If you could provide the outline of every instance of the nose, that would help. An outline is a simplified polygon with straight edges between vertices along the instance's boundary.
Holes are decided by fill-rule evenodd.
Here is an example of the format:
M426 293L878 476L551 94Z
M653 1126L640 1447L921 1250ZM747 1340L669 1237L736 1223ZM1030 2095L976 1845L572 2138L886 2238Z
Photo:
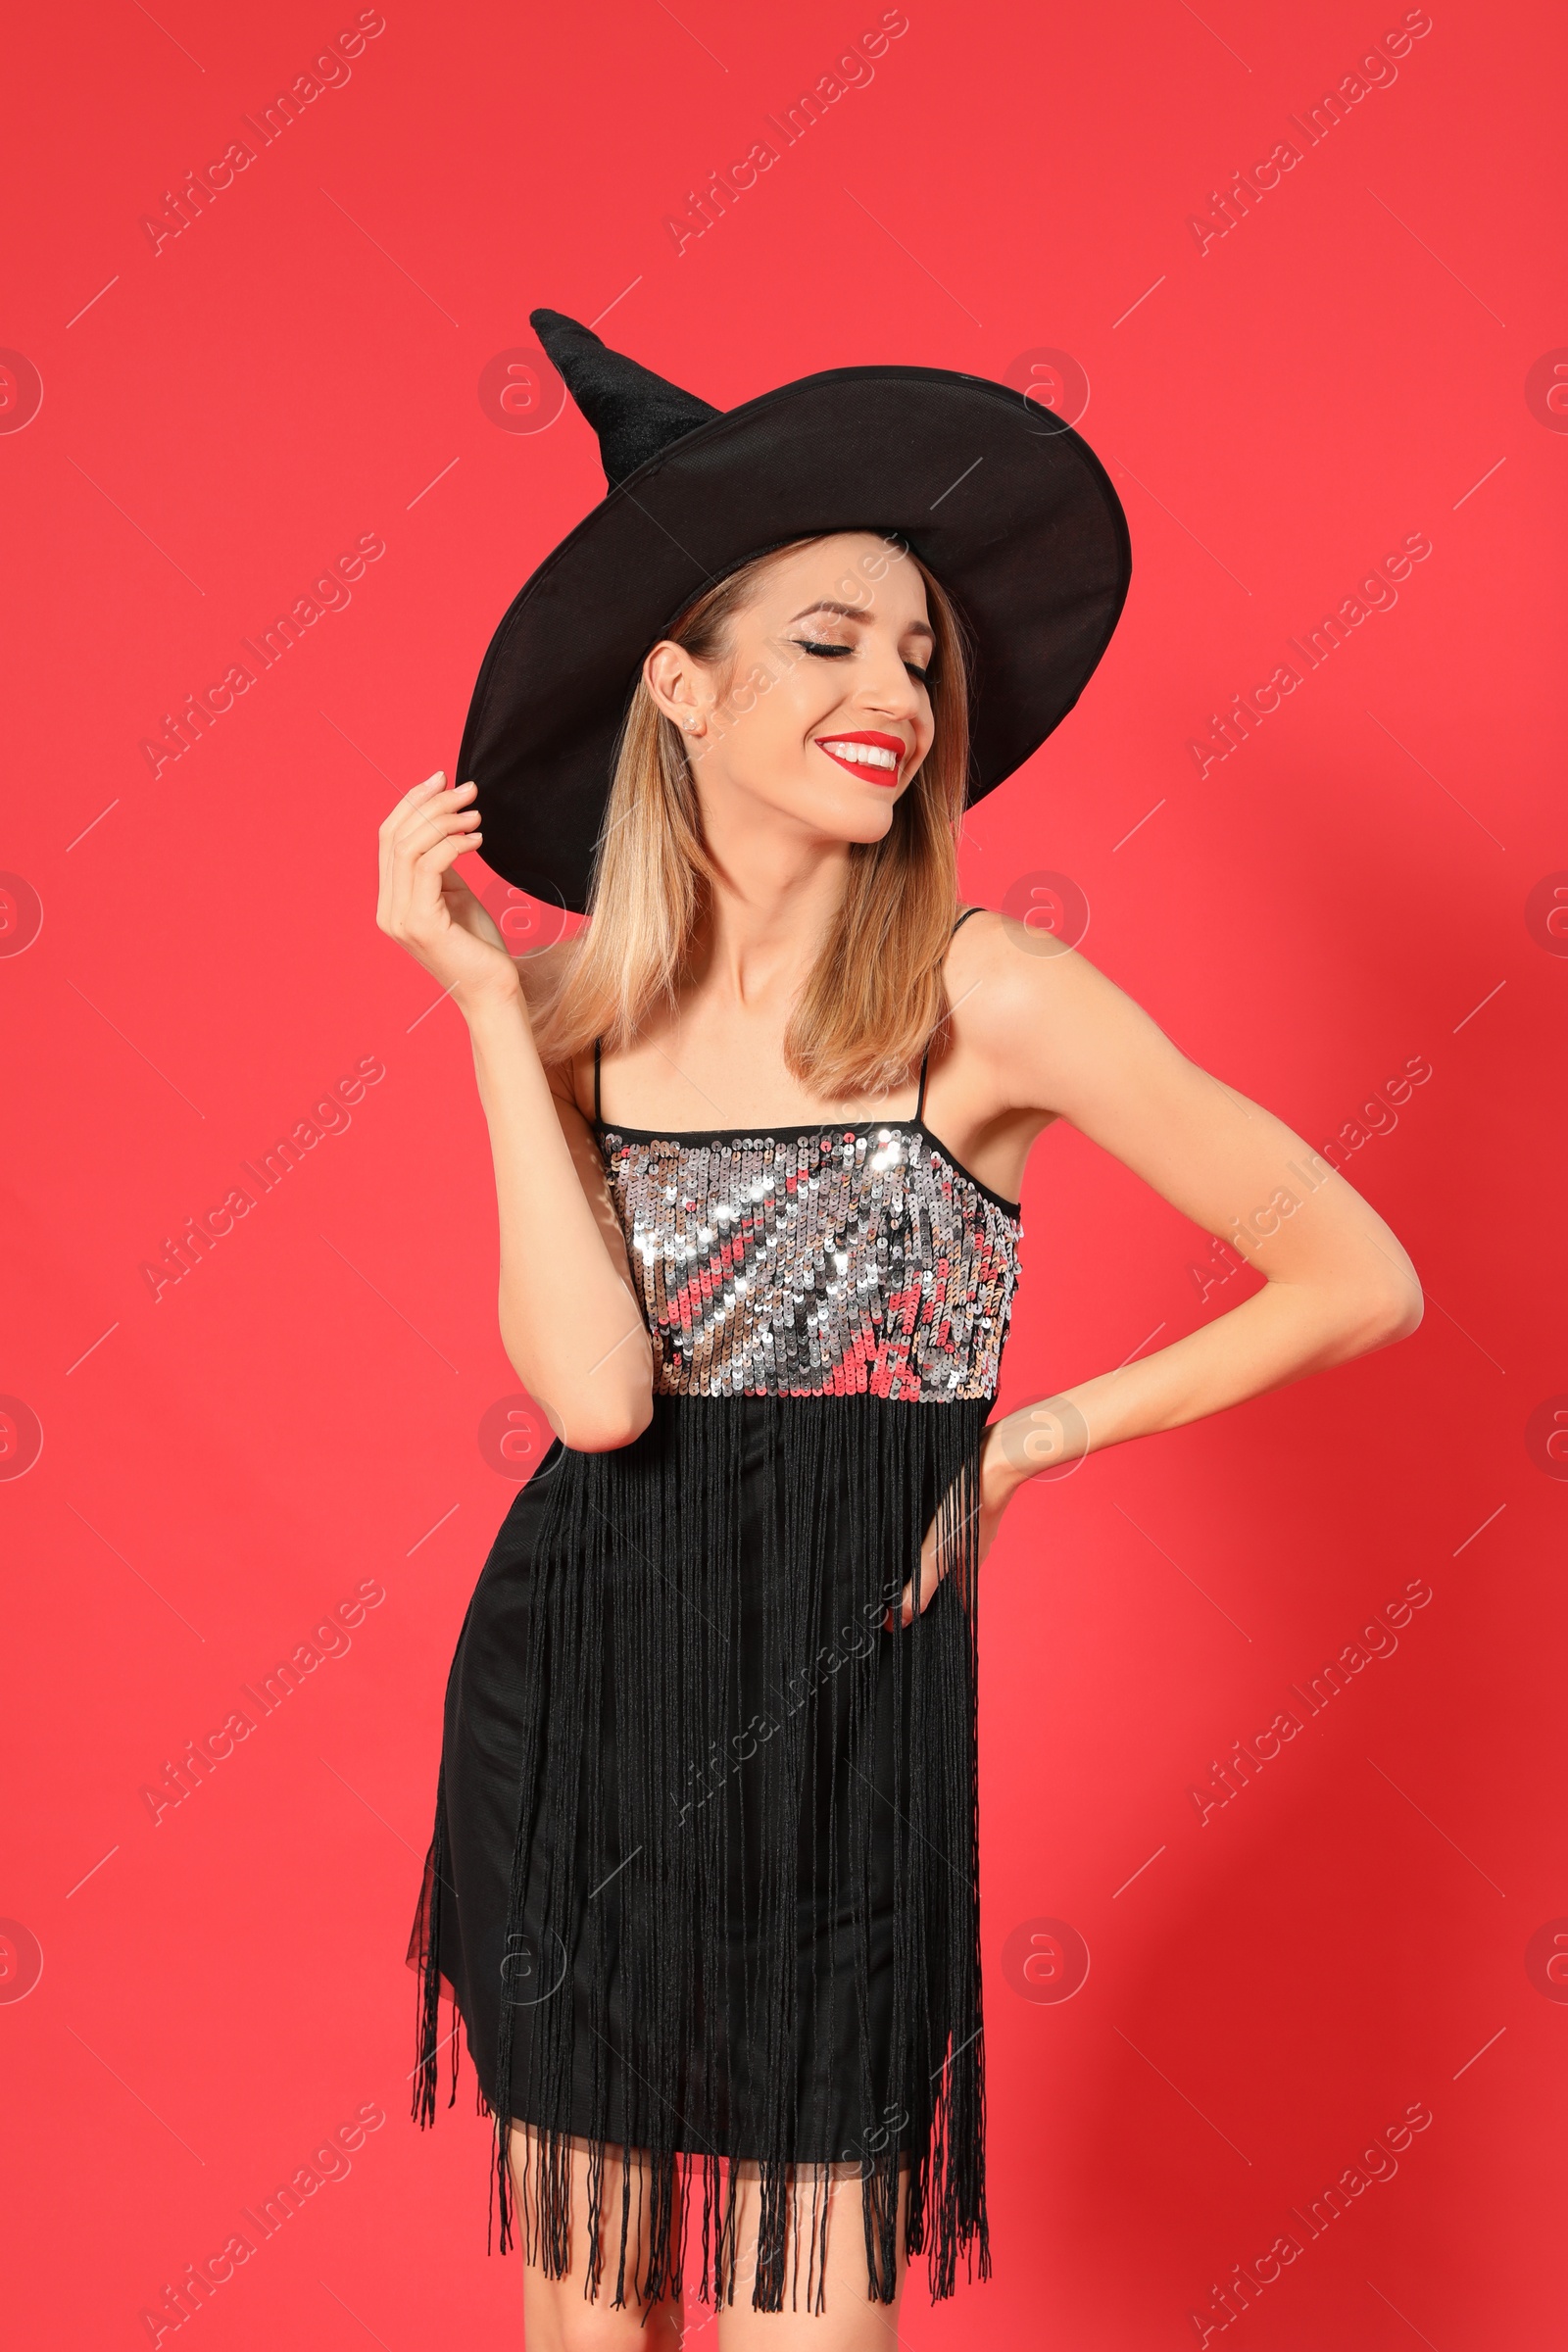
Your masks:
M918 690L896 647L881 643L865 648L866 659L853 698L857 706L870 713L911 725L919 711Z

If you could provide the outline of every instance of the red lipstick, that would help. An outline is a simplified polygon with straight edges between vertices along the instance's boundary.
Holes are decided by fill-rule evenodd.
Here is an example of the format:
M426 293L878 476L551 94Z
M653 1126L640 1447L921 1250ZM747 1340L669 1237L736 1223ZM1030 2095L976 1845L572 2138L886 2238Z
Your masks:
M880 731L866 730L836 730L812 740L817 748L860 780L891 788L896 785L908 748L902 739ZM875 753L891 756L871 760L855 757L851 746L864 746Z

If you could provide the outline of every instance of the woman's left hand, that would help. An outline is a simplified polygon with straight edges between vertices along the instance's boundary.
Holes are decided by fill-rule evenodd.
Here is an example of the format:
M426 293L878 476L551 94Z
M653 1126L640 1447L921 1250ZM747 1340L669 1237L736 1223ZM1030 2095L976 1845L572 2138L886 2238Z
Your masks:
M997 1421L987 1426L980 1461L977 1526L977 1565L987 1554L1004 1509L1018 1483L1018 1472L1008 1461L1001 1436L1004 1424ZM923 1614L951 1563L945 1552L939 1557L937 1532L941 1512L927 1530L922 1544L919 1575L919 1608ZM913 1611L910 1584L906 1583L901 1593L899 1623L906 1627L911 1623ZM883 1620L885 1630L893 1630L893 1611L890 1607Z

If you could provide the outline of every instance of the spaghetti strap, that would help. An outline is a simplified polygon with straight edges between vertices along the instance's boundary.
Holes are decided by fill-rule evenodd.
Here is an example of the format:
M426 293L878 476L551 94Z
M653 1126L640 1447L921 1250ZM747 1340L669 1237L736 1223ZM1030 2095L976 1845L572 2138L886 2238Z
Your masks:
M920 1064L918 1100L914 1116L917 1123L922 1120L926 1090L930 1046L929 1040ZM950 941L959 927L974 913L981 910L979 906L965 907L956 918L950 933Z
M597 1036L594 1041L594 1091L593 1100L595 1124L602 1124L601 1109L601 1077L600 1073L601 1052L601 1040Z

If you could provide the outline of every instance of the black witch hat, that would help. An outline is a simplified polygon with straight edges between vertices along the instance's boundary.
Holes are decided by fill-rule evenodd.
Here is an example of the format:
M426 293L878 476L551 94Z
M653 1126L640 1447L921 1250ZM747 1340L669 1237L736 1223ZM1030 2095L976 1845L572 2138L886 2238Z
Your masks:
M524 583L489 644L468 712L455 777L477 782L485 862L521 889L583 911L616 744L643 658L697 596L755 555L801 538L858 529L899 534L938 578L960 611L973 640L970 805L1007 778L1070 711L1103 653L1127 596L1131 559L1125 515L1105 469L1077 432L1010 387L971 374L916 367L859 366L812 373L724 413L607 347L587 326L543 308L529 321L600 442L608 494Z

